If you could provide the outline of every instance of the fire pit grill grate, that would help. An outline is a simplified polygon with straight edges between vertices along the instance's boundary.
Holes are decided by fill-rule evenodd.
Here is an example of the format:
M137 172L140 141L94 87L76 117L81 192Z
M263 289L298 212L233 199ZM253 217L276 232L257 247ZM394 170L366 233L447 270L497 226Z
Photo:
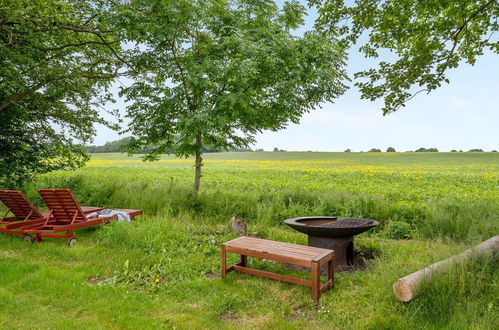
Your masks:
M352 218L343 218L338 220L318 225L317 227L326 228L349 228L358 227L369 226L373 224L373 220L364 219Z

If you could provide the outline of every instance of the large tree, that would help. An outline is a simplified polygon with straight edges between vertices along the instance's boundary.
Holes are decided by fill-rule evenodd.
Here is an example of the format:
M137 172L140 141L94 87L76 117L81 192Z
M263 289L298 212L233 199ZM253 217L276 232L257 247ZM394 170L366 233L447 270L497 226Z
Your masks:
M343 43L347 48L359 42L361 52L367 57L378 58L381 52L383 58L376 67L359 72L355 74L363 98L372 100L384 99L384 114L395 111L420 92L430 92L449 80L446 75L449 69L455 68L462 62L473 64L487 49L495 53L499 53L499 39L495 33L499 28L499 0L437 0L433 1L411 0L358 0L354 1L334 0L309 0L311 4L319 6L318 28L330 31L338 31L343 37Z
M81 166L88 157L80 144L90 140L94 134L94 125L98 123L110 125L99 116L98 108L111 98L105 91L119 74L117 70L123 63L120 53L120 36L111 28L110 1L100 0L0 0L0 186L16 186L36 174L58 169Z
M150 145L154 146L145 159L154 160L164 153L171 153L182 157L195 156L194 196L198 194L200 185L203 147L207 145L216 148L231 148L244 147L254 141L254 135L263 130L280 130L290 122L297 123L303 114L319 106L321 102L331 101L344 92L344 53L329 33L306 32L303 36L296 36L293 31L304 23L305 8L295 1L285 2L281 9L272 0L206 0L202 1L132 0L123 11L122 20L128 39L138 44L132 62L135 70L146 73L134 77L135 83L122 91L130 103L126 115L131 118L130 131L134 137L129 146L132 150L139 150Z

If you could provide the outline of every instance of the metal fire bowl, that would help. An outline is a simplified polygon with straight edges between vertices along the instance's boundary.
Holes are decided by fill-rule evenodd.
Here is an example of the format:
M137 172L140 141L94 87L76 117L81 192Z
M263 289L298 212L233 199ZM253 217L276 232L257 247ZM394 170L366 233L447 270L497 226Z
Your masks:
M343 237L350 237L364 232L380 224L375 220L351 218L320 216L311 216L309 217L303 217L286 219L284 222L289 226L298 231L311 236L336 238Z

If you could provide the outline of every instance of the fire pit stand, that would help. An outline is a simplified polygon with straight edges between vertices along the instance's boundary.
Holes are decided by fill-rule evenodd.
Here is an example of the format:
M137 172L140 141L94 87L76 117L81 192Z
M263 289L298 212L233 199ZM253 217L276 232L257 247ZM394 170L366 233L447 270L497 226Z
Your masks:
M340 271L347 266L352 265L354 261L353 250L354 236L370 229L378 225L378 222L374 220L353 218L332 217L322 216L313 216L309 217L305 217L286 219L285 223L294 229L308 235L308 245L311 246L334 250L335 254L333 260L334 267Z
M324 248L334 250L335 254L334 253L333 263L335 267L349 265L353 265L353 243L354 239L353 236L349 237L339 238L317 237L312 236L308 236L308 245L310 246Z

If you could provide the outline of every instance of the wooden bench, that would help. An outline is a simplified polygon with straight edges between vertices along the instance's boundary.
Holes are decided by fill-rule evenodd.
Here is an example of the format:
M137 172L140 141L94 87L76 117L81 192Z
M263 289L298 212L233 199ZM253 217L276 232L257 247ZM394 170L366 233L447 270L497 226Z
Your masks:
M333 250L280 242L249 237L240 237L233 240L226 242L221 245L221 277L225 279L227 272L236 271L305 286L310 287L313 301L318 302L321 294L333 286L334 277L333 264ZM281 262L311 268L311 280L302 279L255 269L247 267L247 256L253 257ZM226 252L240 254L240 262L228 267L226 265ZM320 280L320 268L327 263L328 279L326 283L321 285Z

